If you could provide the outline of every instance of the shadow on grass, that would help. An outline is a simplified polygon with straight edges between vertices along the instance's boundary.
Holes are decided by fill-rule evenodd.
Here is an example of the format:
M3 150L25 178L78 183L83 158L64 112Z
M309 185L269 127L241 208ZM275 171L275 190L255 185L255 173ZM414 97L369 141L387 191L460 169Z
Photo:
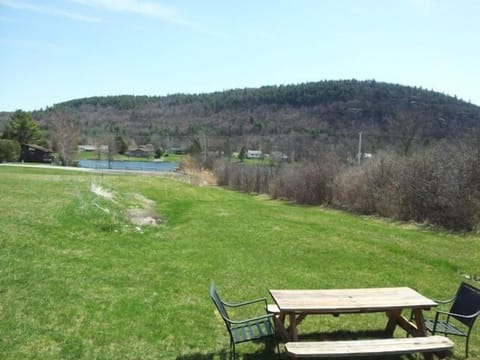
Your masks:
M343 330L328 332L316 332L304 334L299 334L299 341L324 341L347 340L375 339L388 338L383 330L377 330L353 331L347 331Z
M225 360L230 359L230 355L229 352L223 351L222 351L218 353L201 353L185 355L181 355L176 358L176 360L214 360L212 359Z
M242 345L240 344L237 345L237 360L278 360L279 358L276 352L276 345L270 341L266 341L265 346L257 351L249 353L242 352ZM229 360L233 359L232 355L228 348L219 352L209 353L200 353L185 355L178 356L175 360ZM281 359L287 359L285 354L281 353ZM262 343L262 341L254 341L257 343ZM282 347L281 350L282 353Z
M215 353L201 353L185 355L178 356L175 360L229 360L233 359L229 351L223 351ZM278 360L277 354L271 349L265 349L250 353L243 353L237 351L237 359L248 360L257 360L261 359L266 360ZM281 360L286 359L286 355L281 353Z

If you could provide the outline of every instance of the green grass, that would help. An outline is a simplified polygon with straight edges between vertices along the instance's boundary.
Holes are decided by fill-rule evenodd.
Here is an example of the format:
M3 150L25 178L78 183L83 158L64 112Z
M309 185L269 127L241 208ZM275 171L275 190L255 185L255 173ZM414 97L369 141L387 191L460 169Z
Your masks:
M374 218L359 217L318 207L303 207L214 187L197 187L154 175L110 175L61 170L0 166L0 359L32 358L75 359L224 359L228 348L228 337L208 295L209 282L214 281L222 297L233 302L268 295L268 288L328 288L409 286L432 298L446 298L455 291L464 274L480 275L480 238L474 235L462 236L418 228L412 225L393 223ZM383 329L387 319L381 314L333 316L310 316L299 328L300 334L333 332L335 338L341 333ZM155 201L154 208L164 219L162 226L137 228L125 221L125 208L142 206L135 193ZM273 359L260 344L238 345L239 353L246 359ZM480 359L480 330L477 323L471 342L470 359ZM114 201L97 196L89 190L93 181L115 194ZM464 339L452 338L457 345L452 359L463 359ZM394 336L405 336L398 329Z

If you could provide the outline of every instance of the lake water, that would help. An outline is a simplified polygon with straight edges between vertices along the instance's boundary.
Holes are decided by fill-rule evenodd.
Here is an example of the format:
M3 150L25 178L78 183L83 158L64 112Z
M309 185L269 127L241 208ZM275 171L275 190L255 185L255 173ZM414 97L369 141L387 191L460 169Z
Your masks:
M78 163L78 167L96 169L128 170L135 171L148 171L169 172L173 171L178 168L179 164L172 162L154 162L132 161L118 161L96 160L80 160Z

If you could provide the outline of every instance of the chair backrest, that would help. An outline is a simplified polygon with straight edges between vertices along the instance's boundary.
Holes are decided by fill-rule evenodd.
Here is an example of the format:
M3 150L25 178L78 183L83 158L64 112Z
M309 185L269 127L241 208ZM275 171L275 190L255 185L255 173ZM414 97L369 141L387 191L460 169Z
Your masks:
M480 310L480 290L464 282L462 282L458 290L454 301L450 310L450 312L463 315L472 315ZM469 318L467 319L459 317L454 317L459 321L466 325L468 327L472 327L476 319L477 318Z
M210 287L210 295L217 309L225 322L226 326L230 329L230 324L228 320L230 319L230 318L227 311L226 311L225 307L218 294L214 284L212 283Z

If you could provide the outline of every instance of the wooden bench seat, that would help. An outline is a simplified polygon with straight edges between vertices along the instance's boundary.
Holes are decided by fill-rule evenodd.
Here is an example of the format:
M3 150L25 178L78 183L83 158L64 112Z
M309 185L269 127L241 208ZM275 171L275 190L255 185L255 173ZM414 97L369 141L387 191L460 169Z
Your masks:
M266 311L273 314L278 315L280 314L280 310L276 304L268 304L266 308Z
M299 342L289 342L285 344L286 353L293 357L309 357L324 358L347 357L398 355L417 353L417 352L424 353L444 352L453 349L454 343L444 336L431 336L427 337L418 337L363 340L333 341Z

